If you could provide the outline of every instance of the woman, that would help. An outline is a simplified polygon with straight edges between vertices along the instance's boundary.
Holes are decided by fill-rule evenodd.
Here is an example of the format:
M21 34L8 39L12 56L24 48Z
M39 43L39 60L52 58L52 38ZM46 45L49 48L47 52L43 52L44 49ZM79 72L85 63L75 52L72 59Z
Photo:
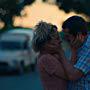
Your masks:
M62 49L61 46L61 42L58 31L57 32L57 28L56 26L49 23L43 22L41 22L37 24L34 31L34 35L32 45L33 43L33 49L37 52L39 52L39 55L37 63L39 71L40 71L40 74L44 89L45 90L66 90L67 85L67 81L62 77L66 77L67 78L65 74L61 64L60 61L61 57L60 56L61 51L59 54L58 51L60 51Z

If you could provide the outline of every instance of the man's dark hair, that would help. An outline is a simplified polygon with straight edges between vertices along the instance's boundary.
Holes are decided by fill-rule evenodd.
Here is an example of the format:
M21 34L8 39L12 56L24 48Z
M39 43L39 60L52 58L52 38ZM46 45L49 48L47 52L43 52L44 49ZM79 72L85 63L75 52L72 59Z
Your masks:
M69 29L69 33L75 36L79 33L81 33L85 35L86 35L88 30L87 29L87 23L86 22L82 17L78 16L73 16L67 19L67 20L63 22L62 28L64 29L68 28L66 29Z

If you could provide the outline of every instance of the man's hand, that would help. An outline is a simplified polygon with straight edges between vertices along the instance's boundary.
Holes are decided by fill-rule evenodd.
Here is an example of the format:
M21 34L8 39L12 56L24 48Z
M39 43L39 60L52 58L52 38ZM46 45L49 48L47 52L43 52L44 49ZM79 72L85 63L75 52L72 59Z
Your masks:
M77 56L77 49L81 47L82 43L84 42L84 38L85 38L82 34L78 34L75 39L70 42L72 52L72 56L71 61L74 65L75 64L77 59L76 60Z
M74 37L74 40L71 40L70 44L71 46L72 51L73 49L76 50L81 47L82 44L84 40L84 36L82 34L78 34L75 39Z

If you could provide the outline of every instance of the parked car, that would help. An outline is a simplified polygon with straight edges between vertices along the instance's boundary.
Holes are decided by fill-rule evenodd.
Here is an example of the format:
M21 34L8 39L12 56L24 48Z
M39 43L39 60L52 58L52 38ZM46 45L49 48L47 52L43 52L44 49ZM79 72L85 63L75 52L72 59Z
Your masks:
M0 72L1 70L6 71L18 70L20 73L23 73L24 69L29 66L30 66L33 71L36 63L37 55L38 54L34 52L32 48L31 41L32 43L33 31L33 30L24 29L20 28L16 28L18 29L13 29L8 31L1 35L0 40Z

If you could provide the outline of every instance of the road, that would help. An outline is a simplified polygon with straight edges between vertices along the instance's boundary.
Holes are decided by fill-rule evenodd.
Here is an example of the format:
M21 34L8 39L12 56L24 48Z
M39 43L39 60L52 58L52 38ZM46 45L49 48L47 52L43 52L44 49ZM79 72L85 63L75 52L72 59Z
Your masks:
M39 75L37 71L33 72L31 72L24 74L20 76L21 75L8 75L0 76L0 90L43 90L42 85L40 81Z

